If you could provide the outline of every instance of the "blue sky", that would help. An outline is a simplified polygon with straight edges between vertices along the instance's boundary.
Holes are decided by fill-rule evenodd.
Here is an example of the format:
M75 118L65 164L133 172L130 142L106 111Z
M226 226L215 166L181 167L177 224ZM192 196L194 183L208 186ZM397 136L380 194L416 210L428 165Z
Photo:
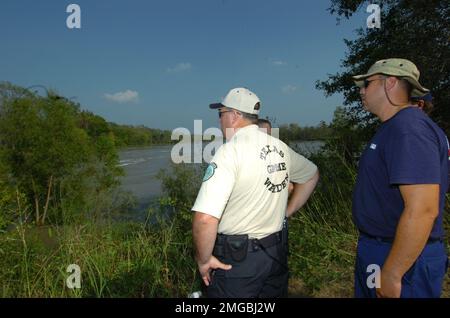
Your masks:
M76 0L69 1L59 0L2 0L0 4L0 81L9 81L20 86L43 85L79 102L83 107L116 123L138 125L167 129L185 127L192 130L194 119L203 119L203 129L219 125L216 112L208 109L208 103L217 102L233 87L244 86L255 92L262 101L262 117L275 117L277 124L296 123L303 125L316 125L322 120L329 122L336 106L343 104L341 95L325 98L323 92L315 89L315 81L338 71L346 50L343 39L354 39L356 28L365 26L368 15L363 7L352 19L336 24L336 17L329 14L330 1L268 0ZM68 29L66 25L66 8L71 2L81 6L81 29Z

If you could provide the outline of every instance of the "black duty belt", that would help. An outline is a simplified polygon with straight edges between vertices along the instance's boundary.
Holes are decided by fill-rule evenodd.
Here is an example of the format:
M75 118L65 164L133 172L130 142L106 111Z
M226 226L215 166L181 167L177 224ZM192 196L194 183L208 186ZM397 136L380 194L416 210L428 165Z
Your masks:
M394 238L384 237L377 236L371 235L367 233L360 231L360 235L365 237L379 241L379 242L390 243L392 244L394 242ZM427 245L428 244L439 242L443 242L445 240L442 238L435 238L429 237L427 241Z
M249 242L247 250L250 251L257 251L261 249L266 249L278 244L282 241L282 230L271 234L261 239L248 239ZM229 235L222 234L218 234L216 240L213 252L213 255L218 256L225 256L226 252L225 245L226 247L227 238Z

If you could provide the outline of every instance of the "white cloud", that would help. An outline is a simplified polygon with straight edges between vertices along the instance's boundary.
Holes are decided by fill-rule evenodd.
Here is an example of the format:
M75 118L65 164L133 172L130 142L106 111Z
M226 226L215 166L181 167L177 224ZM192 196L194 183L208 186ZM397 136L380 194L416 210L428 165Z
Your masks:
M167 70L167 72L172 73L176 73L190 70L192 67L191 63L179 63L173 67L169 67Z
M138 102L139 100L139 93L128 89L128 90L122 92L118 92L113 94L107 94L109 93L104 94L104 97L109 100L118 103Z
M287 62L283 61L279 59L270 59L270 63L275 66L280 66L287 65Z
M298 91L298 87L290 84L287 85L281 88L282 92L286 94L293 93L297 91Z

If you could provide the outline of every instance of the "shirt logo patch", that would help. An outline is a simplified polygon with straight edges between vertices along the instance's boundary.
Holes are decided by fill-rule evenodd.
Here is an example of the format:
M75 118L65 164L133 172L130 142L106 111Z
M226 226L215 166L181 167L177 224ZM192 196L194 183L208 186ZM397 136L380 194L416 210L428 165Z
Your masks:
M371 149L375 150L377 146L376 144L372 143L370 146Z
M275 193L281 192L284 189L289 185L289 178L288 173L285 173L285 179L280 183L273 183L271 179L268 176L264 184L268 191ZM266 160L271 153L272 155L276 154L282 158L284 158L284 151L277 149L277 147L272 145L267 145L261 149L260 156L260 160ZM279 162L274 164L271 162L267 167L267 171L269 175L276 173L277 174L286 170L287 171L286 162Z
M203 182L208 181L214 174L217 167L217 165L213 162L209 164L205 172L205 174L203 178Z

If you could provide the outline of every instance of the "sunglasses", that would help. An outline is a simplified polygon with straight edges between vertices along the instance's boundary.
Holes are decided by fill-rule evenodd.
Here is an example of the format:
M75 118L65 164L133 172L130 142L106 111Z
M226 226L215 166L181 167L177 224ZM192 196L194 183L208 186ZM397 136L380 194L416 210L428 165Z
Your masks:
M364 88L367 89L371 82L378 80L383 80L386 78L378 78L370 80L364 79L363 84L364 82Z
M233 110L229 110L227 111L220 111L218 112L219 118L221 118L223 113L232 112L233 112Z

